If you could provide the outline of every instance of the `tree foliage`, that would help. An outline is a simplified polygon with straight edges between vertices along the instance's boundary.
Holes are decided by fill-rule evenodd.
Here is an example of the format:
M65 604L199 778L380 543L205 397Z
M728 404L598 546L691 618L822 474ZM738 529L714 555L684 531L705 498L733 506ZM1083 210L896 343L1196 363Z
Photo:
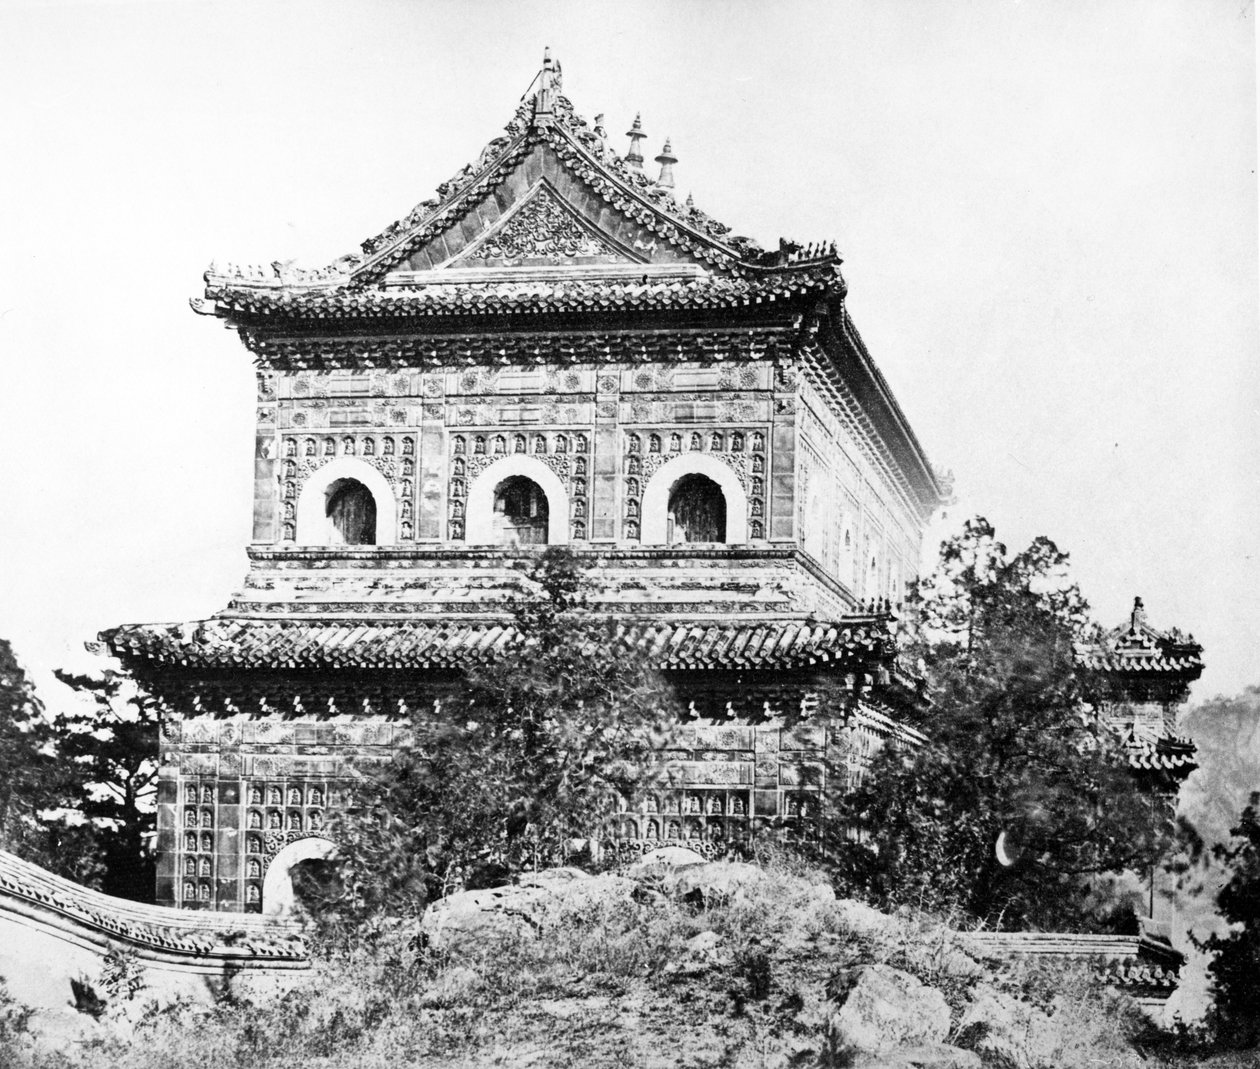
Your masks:
M537 558L528 576L535 595L516 599L512 616L518 641L469 674L458 691L435 708L412 712L414 740L360 785L356 809L333 828L342 850L344 880L336 913L356 918L413 912L446 887L494 881L511 872L558 860L578 841L596 835L613 799L630 794L653 776L655 746L673 714L672 693L642 655L621 643L616 623L592 617L584 607L579 568L571 552L554 546Z
M100 876L100 864L92 829L67 817L81 794L81 784L74 769L66 766L55 750L56 735L53 724L8 641L0 638L0 847L64 876L92 885Z
M154 860L150 844L154 828L159 726L157 709L128 676L110 670L97 677L56 671L57 679L91 700L91 704L58 714L52 722L57 755L82 786L75 805L94 829L104 865L101 887L107 893L140 901L151 901L154 893Z
M1217 894L1216 903L1220 914L1232 927L1227 932L1196 941L1199 948L1215 955L1207 968L1213 991L1213 1005L1209 1014L1209 1023L1218 1041L1231 1047L1254 1047L1260 1044L1260 932L1260 793L1253 793L1237 824L1231 829L1232 840L1227 844L1219 844L1212 849L1215 860L1226 867L1230 878Z
M936 908L958 908L989 925L1057 927L1097 924L1090 914L1089 879L1126 870L1144 871L1167 851L1171 830L1160 800L1136 788L1120 741L1091 701L1090 682L1078 667L1078 645L1095 637L1085 602L1067 574L1068 557L1047 538L1038 538L1020 553L1009 554L987 521L976 518L943 544L937 569L920 586L911 603L907 652L920 660L932 700L920 727L929 739L920 748L885 748L845 807L849 821L863 830L862 839L844 850L851 877L884 902L920 902ZM1001 835L1004 858L995 849Z

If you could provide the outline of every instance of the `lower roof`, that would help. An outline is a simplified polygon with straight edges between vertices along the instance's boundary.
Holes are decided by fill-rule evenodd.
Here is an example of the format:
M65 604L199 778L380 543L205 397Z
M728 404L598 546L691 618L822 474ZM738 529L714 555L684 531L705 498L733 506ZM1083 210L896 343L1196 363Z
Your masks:
M501 620L403 621L350 621L327 619L280 620L248 618L219 618L189 623L124 625L99 634L104 647L137 670L257 669L364 669L459 670L488 661L522 642L512 622ZM829 622L801 620L713 623L669 621L621 622L614 624L616 640L645 652L663 670L794 670L824 666L874 666L891 658L894 649L886 618L867 615Z

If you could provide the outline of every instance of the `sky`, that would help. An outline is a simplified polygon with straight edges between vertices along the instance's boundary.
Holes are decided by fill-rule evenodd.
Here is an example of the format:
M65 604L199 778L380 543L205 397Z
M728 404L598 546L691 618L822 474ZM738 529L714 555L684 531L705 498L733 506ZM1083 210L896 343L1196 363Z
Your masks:
M1206 648L1198 699L1259 683L1260 425L1254 11L1245 0L961 0L957 2L699 3L150 2L0 2L0 563L0 631L40 679L53 666L90 667L82 642L118 622L200 619L222 607L244 577L251 518L254 375L236 335L188 309L209 261L326 263L409 211L502 131L549 45L563 64L565 93L588 119L602 112L615 135L641 111L651 156L671 137L679 189L712 216L771 247L779 237L839 243L855 321L937 468L954 472L957 500L932 530L938 536L983 513L1013 549L1044 533L1071 553L1077 578L1102 623L1119 624L1140 594L1155 626L1188 629Z

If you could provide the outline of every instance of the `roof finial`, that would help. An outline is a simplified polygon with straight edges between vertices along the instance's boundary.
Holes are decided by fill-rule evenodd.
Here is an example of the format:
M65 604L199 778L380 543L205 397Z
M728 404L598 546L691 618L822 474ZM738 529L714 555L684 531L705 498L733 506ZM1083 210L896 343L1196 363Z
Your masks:
M641 118L641 113L636 113L631 129L627 132L627 136L632 140L624 161L627 166L637 171L642 171L644 159L639 144L646 136L642 129Z
M545 47L542 68L536 80L539 88L534 98L534 115L536 126L550 126L552 119L553 95L561 89L561 75L559 62L552 59L550 47Z
M675 184L673 172L673 165L677 162L677 158L672 154L671 141L667 135L662 152L655 158L655 162L661 164L661 172L656 184L667 189L672 189Z
M1136 631L1145 624L1145 618L1144 603L1140 596L1135 598L1131 618L1131 630Z

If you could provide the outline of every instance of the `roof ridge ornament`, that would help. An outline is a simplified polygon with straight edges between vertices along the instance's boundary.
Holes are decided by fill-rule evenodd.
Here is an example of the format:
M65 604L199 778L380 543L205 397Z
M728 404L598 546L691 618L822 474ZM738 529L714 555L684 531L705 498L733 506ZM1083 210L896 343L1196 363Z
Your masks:
M644 158L639 144L647 135L643 132L640 112L636 112L632 126L626 135L631 141L630 147L623 161L627 166L635 171L642 172L643 168Z
M661 153L655 158L655 162L661 165L661 172L656 184L660 187L671 190L675 184L673 166L677 162L677 158L672 151L671 139L667 136Z
M546 128L554 123L554 104L562 88L562 72L560 62L552 58L550 47L544 47L544 54L542 67L536 79L538 89L534 97L534 124L536 128Z

